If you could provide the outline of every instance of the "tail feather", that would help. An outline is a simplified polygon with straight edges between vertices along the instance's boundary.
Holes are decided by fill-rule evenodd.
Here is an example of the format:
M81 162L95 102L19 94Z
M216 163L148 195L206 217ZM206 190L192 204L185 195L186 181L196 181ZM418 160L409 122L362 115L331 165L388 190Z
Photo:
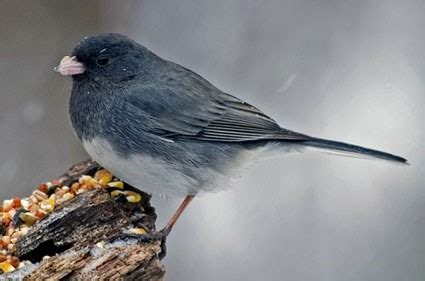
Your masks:
M345 155L361 157L370 158L380 159L399 163L408 164L407 159L399 156L384 152L355 145L342 142L328 140L316 138L308 141L302 141L305 145L332 153L339 153Z

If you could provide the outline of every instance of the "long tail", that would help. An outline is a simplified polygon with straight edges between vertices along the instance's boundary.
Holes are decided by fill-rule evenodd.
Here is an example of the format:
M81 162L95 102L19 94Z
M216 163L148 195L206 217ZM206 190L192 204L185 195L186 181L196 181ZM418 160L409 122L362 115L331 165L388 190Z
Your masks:
M388 153L363 147L341 142L315 138L314 139L302 142L307 146L313 148L317 148L320 150L324 150L325 152L343 154L341 155L355 156L365 158L372 158L385 160L399 163L408 164L407 160L402 157Z

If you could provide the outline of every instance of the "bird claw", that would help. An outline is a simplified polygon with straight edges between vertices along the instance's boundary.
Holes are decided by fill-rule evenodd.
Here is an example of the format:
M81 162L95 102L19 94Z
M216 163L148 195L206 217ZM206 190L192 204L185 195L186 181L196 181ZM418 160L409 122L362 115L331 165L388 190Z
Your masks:
M109 243L112 243L118 240L126 240L133 239L137 240L140 244L153 242L156 241L160 241L161 243L160 245L161 251L158 255L159 259L162 260L166 255L167 250L166 247L166 239L170 231L166 229L162 229L162 230L150 233L145 234L125 233L121 233L109 239Z

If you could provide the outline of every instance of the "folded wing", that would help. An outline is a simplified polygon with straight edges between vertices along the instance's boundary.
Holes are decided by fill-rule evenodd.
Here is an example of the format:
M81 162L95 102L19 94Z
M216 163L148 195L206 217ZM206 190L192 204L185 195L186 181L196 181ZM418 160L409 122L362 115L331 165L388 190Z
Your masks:
M263 140L277 140L300 141L311 140L309 136L301 134L281 128L274 120L255 107L233 96L221 92L215 89L205 91L195 86L191 92L184 92L167 88L145 87L127 96L127 101L132 107L145 112L154 122L155 129L162 137L170 139L186 139L202 141L233 142L241 142Z

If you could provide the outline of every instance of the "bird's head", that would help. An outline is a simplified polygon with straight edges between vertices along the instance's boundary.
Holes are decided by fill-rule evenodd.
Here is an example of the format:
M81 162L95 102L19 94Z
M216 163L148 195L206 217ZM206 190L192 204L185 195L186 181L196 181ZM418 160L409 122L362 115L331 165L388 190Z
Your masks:
M57 67L55 67L55 71L65 76L72 76L75 81L92 81L100 83L118 83L132 80L138 74L142 72L153 54L144 47L127 37L123 35L111 33L106 33L84 38L73 50L71 56L65 56Z

